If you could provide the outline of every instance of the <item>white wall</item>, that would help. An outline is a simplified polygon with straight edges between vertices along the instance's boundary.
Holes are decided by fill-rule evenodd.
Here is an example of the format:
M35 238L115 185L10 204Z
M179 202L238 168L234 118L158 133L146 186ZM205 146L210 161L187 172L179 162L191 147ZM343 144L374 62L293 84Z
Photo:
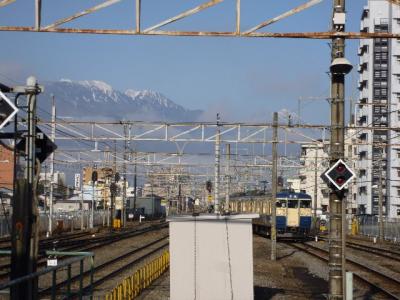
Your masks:
M222 216L208 215L196 217L189 216L173 217L169 219L170 225L170 299L177 300L195 299L200 300L228 300L232 299L253 300L253 260L252 219L259 215L247 215Z

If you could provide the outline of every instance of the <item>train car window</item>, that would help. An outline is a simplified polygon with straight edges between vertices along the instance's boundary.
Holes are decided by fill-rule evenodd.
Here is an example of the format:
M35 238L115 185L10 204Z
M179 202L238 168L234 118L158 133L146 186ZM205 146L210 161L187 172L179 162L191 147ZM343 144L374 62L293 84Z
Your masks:
M306 200L301 200L300 203L300 208L310 208L311 202L312 201Z
M298 208L298 200L289 200L288 203L288 208Z
M276 205L276 207L282 208L286 208L287 204L286 205L286 200L277 200Z

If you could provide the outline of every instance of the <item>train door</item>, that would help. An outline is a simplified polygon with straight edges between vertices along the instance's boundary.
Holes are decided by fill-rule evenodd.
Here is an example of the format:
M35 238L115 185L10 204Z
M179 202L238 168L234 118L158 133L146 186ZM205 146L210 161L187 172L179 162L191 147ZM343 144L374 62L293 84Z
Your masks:
M299 213L298 208L299 210L299 204L298 199L291 199L289 200L288 201L288 207L287 222L287 226L290 227L298 227L299 225Z

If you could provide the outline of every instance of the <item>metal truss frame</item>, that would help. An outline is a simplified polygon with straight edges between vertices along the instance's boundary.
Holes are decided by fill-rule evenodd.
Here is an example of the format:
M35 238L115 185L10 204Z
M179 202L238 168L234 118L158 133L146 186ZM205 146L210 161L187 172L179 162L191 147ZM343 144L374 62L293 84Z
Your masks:
M206 167L213 164L214 154L212 153L203 153L199 154L185 153L181 154L177 153L135 152L135 156L130 155L130 159L125 159L122 157L108 152L113 159L115 156L115 165L121 165L125 164L128 166L136 165L145 166L171 166L194 167ZM98 164L102 164L106 160L101 156L107 152L102 151L97 154L94 153L89 150L74 150L65 149L61 150L57 150L56 153L58 158L56 161L57 164L85 164L89 165ZM259 155L255 155L231 154L232 160L230 163L230 167L234 169L243 167L252 168L272 168L272 163L270 158ZM278 165L280 169L296 169L305 167L295 160L284 157L280 157L278 161ZM227 155L222 155L222 158L226 158ZM200 162L195 163L193 162L197 160Z
M208 143L215 143L217 135L217 127L220 130L219 137L220 142L224 143L259 144L272 144L272 123L236 123L186 122L164 123L158 122L126 121L112 122L90 121L56 121L56 127L61 128L64 132L56 132L55 141L88 141L97 143L102 142L118 142L127 140L133 142L154 142L159 141L164 142L187 143L191 142ZM320 124L297 124L295 125L285 124L278 125L279 133L279 138L278 143L287 144L314 144L326 139L325 138L330 129L330 125ZM368 145L370 143L357 140L357 135L366 130L374 130L374 127L368 126L351 126L344 129L349 130L355 130L356 132L345 139L353 138L352 144L357 145ZM40 120L37 124L44 126L43 131L48 132L52 125L51 121ZM385 130L399 131L399 127L380 127L380 129ZM391 141L390 146L400 146L400 144ZM124 134L124 126L127 126L127 135ZM382 141L381 145L388 145Z
M319 39L331 39L337 37L343 37L348 39L387 38L400 38L400 34L392 33L339 32L289 32L285 33L263 32L259 32L259 30L298 13L322 2L324 0L310 0L279 15L273 18L268 19L248 29L242 29L241 22L241 0L234 0L232 1L236 8L236 22L231 26L236 30L223 32L219 31L172 31L159 29L165 26L191 16L225 1L226 0L210 0L158 23L142 29L142 0L130 0L135 2L135 14L131 15L136 28L126 29L108 29L59 27L74 20L107 8L123 0L106 0L99 4L83 10L71 15L57 20L49 24L42 24L43 4L46 1L39 0L35 0L35 20L33 26L0 26L0 31L50 32L61 33L102 34L127 35L152 35L175 36L187 36L242 37L265 38L296 38ZM17 0L0 0L0 8L13 4ZM387 0L395 4L400 4L400 0Z
M225 143L244 143L248 144L255 143L267 144L272 143L272 124L268 123L218 123L204 122L200 123L196 122L171 123L149 122L124 122L72 121L56 121L56 127L62 129L64 133L56 132L55 141L90 141L95 142L118 141L152 141L173 142L177 143L182 142L190 142L215 143L218 134L220 142ZM278 142L295 144L314 143L325 136L325 132L330 129L328 125L280 125L278 129L288 131L286 137ZM45 126L50 129L52 122L48 121L39 121L39 125ZM124 126L127 126L127 135L124 134ZM293 139L300 136L304 139ZM43 131L49 131L45 127ZM217 127L220 131L217 135ZM79 127L80 130L75 129Z

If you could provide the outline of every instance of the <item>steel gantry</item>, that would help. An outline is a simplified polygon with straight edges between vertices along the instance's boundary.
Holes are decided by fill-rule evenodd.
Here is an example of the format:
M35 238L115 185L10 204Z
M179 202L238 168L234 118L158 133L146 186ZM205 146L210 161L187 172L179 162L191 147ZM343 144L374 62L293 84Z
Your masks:
M272 123L226 123L222 122L218 125L212 122L174 122L170 123L158 122L132 121L75 121L57 120L56 125L60 130L56 131L55 140L60 141L89 141L95 143L95 148L99 142L117 141L148 142L195 143L215 143L217 135L217 126L220 130L219 135L221 143L260 144L272 144ZM283 144L313 144L318 143L322 140L327 140L328 133L330 132L330 125L326 124L291 124L289 122L278 124L279 133L278 136L278 143ZM373 130L372 126L354 126L344 127L346 134L345 139L357 138L351 143L355 145L367 145L371 143L364 141L358 138L361 132L367 130ZM49 133L53 122L40 119L38 123L44 131ZM400 146L400 132L399 136L394 138L390 145L395 146ZM399 127L380 127L380 129L385 130L399 131ZM124 135L124 125L128 125L127 135ZM382 141L382 145L387 145L386 141Z
M181 4L182 8L180 12L173 16L154 24L143 27L143 21L144 1L138 0L107 0L64 17L44 23L43 16L48 15L52 6L41 0L35 0L35 6L27 5L26 1L16 0L0 0L0 9L8 9L12 14L20 9L31 10L34 17L34 24L26 26L18 25L4 25L0 26L0 31L48 32L61 33L100 34L125 35L151 35L174 36L197 36L232 37L275 38L330 39L337 37L349 39L388 38L400 38L400 34L396 33L343 32L330 31L320 32L260 32L260 30L314 6L324 1L322 0L309 0L302 4L276 16L254 25L249 28L243 28L242 19L242 7L245 1L237 0L226 1L222 0L213 0L205 2L191 8L187 9L187 4ZM235 17L231 27L233 31L220 31L214 30L210 31L176 30L163 30L162 28L168 25L197 14L218 5L224 2L230 2L224 9L230 14L232 7L235 11ZM133 13L127 17L127 22L134 25L128 28L114 29L99 28L97 24L90 24L85 28L75 26L65 27L74 21L102 10L110 9L110 7L123 2L130 2ZM146 10L147 15L156 12L150 8ZM395 4L399 4L399 0L387 0Z
M218 135L221 143L271 143L272 125L268 123L223 123L201 122L162 123L158 122L134 122L124 121L112 122L90 121L56 121L57 128L61 128L64 133L57 132L55 139L60 141L65 140L98 141L123 141L127 139L130 141L153 141L176 142L190 142L215 143ZM279 128L287 131L289 135L288 139L278 141L281 143L292 143L299 144L311 142L315 142L319 139L324 138L325 132L330 127L327 125L280 125ZM53 123L49 121L40 121L39 125L50 127ZM124 125L130 125L126 136L123 131ZM312 129L320 129L317 133L310 130ZM217 126L220 132L217 134ZM297 139L293 138L301 136Z

